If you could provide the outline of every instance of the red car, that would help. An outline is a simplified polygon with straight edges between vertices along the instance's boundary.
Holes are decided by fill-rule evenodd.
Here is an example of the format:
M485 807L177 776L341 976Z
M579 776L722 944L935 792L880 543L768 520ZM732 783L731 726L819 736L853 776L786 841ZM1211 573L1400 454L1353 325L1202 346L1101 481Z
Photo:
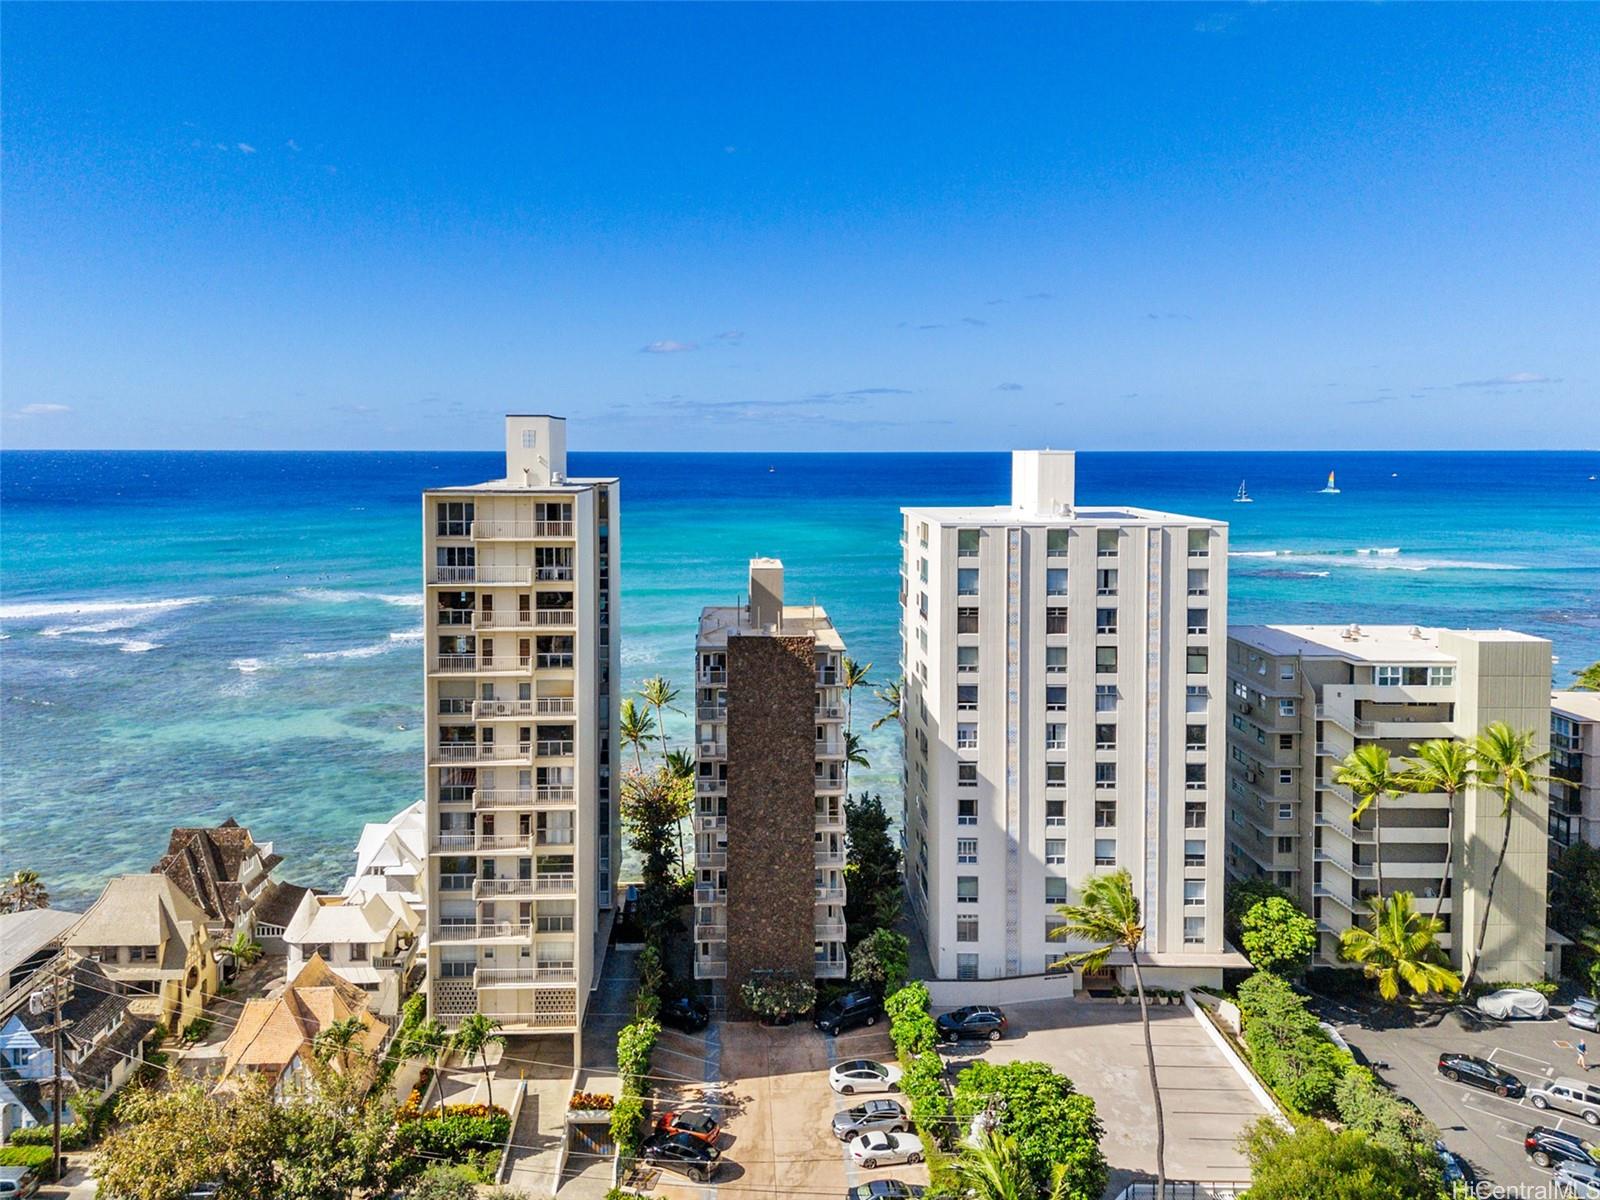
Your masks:
M685 1134L709 1146L715 1146L720 1136L720 1123L705 1113L672 1111L662 1115L657 1120L655 1128L658 1133L665 1135Z

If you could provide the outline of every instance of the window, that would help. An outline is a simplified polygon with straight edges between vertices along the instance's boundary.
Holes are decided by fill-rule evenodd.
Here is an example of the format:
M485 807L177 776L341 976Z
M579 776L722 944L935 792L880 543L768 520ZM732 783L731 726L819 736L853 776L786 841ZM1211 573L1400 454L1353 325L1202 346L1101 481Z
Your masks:
M977 822L977 803L976 798L967 797L957 799L957 826L975 826Z
M1063 686L1046 686L1046 712L1065 712L1067 707L1067 688Z
M1204 713L1208 710L1209 702L1209 688L1205 685L1187 685L1186 690L1186 712L1191 713Z
M1427 670L1426 680L1428 686L1452 686L1454 682L1454 666L1430 666Z
M1066 822L1065 805L1065 800L1060 798L1047 798L1045 802L1045 821L1046 827L1064 827Z
M958 864L976 864L978 853L978 843L976 838L958 838L956 844L956 855Z
M1065 597L1068 593L1068 573L1066 568L1046 568L1046 595L1054 597Z
M1375 673L1375 683L1380 686L1398 686L1401 681L1401 668L1397 666L1377 666Z
M1099 867L1112 867L1116 865L1116 839L1097 837L1094 841L1094 866Z
M1112 723L1101 723L1095 725L1095 744L1096 750L1114 750L1117 743L1117 726Z
M958 786L969 787L976 786L978 782L978 770L976 762L957 762L957 780Z
M1294 839L1290 836L1281 836L1276 839L1277 852L1280 854L1289 854L1294 852Z
M1098 569L1096 575L1096 591L1098 596L1117 596L1118 578L1118 573L1116 569Z
M1067 746L1067 727L1065 723L1047 723L1045 727L1045 750L1065 750Z
M1045 616L1046 634L1063 635L1069 633L1069 610L1064 607L1048 607Z
M1281 785L1291 785L1294 781L1293 771L1292 768L1280 768L1278 774L1278 783Z
M1118 626L1118 609L1103 607L1096 609L1096 633L1101 634L1116 634Z
M156 961L158 947L137 945L128 947L128 959L129 963L150 962ZM56 1085L52 1084L52 1088Z
M1044 881L1045 885L1045 899L1048 904L1061 905L1068 903L1068 884L1065 878L1047 876Z
M958 530L957 535L957 547L958 555L962 557L971 557L979 554L980 530Z
M1209 530L1203 529L1190 529L1187 536L1188 544L1188 552L1190 557L1204 557L1208 554Z
M977 596L979 589L979 573L977 568L960 567L957 572L957 594L963 596Z
M956 918L956 942L975 943L979 941L979 918L974 915L961 915Z
M1185 879L1183 883L1183 904L1187 907L1203 907L1206 899L1206 882L1202 879Z
M1203 790L1206 785L1206 763L1187 763L1185 767L1185 789L1190 790Z
M1067 554L1069 549L1069 531L1064 529L1049 529L1047 533L1047 555L1052 556L1063 556Z
M1046 839L1045 844L1045 865L1064 866L1066 862L1066 839Z
M977 903L979 899L979 878L975 876L958 876L956 880L956 899L958 903Z
M1209 570L1201 568L1202 569L1189 569L1187 573L1188 579L1188 595L1194 597L1209 595Z
M1116 800L1103 800L1097 799L1094 804L1094 823L1096 828L1114 828L1116 824Z
M1118 664L1118 649L1114 646L1097 646L1095 652L1097 673L1116 673Z
M1045 782L1047 787L1057 787L1066 785L1066 764L1062 762L1046 762L1045 767Z
M962 981L976 981L979 977L979 955L969 953L962 953L957 955L957 980Z
M1278 711L1280 716L1285 717L1290 717L1295 716L1297 711L1296 700L1291 698L1280 698L1278 701Z
M1294 734L1282 733L1278 735L1278 749L1283 750L1294 750Z
M1294 810L1292 803L1279 803L1277 810L1278 820L1288 820L1293 818Z
M1208 634L1208 610L1204 608L1188 608L1187 613L1187 633L1192 634Z
M1202 724L1187 724L1185 730L1185 742L1187 750L1203 750L1207 744L1207 727Z
M929 526L927 522L919 522L919 543L922 548L927 548L929 544Z
M1203 801L1186 801L1184 808L1185 828L1202 830L1206 827L1207 811L1207 804Z
M976 671L979 667L979 646L958 646L956 653L956 663L958 671Z
M979 610L975 607L963 607L957 609L957 634L975 634L979 632Z
M367 944L361 943L352 943L349 947L349 961L353 963L362 963L368 961L369 948Z
M1099 529L1097 533L1097 556L1102 557L1110 557L1116 555L1118 548L1118 531L1114 529Z
M1205 939L1205 922L1203 917L1185 916L1183 922L1183 939L1185 944L1189 945L1202 944Z
M1207 649L1203 648L1188 648L1186 655L1186 669L1188 674L1207 674L1209 662L1209 653Z
M1112 684L1096 684L1096 712L1104 712L1115 711L1117 705L1118 693L1116 685Z
M1184 845L1185 867L1204 867L1206 863L1206 845L1204 839L1186 839Z
M1116 765L1113 761L1109 763L1095 763L1095 784L1098 789L1113 789L1116 785Z
M978 707L978 686L974 684L957 684L957 711L976 711Z
M536 431L532 429L525 429L521 431L521 444L523 449L532 449L536 448Z
M919 615L922 619L927 620L929 613L929 606L927 592L920 592L918 599L918 607Z
M1068 669L1068 648L1063 646L1051 646L1046 648L1045 655L1045 668L1047 673L1052 674L1065 673Z
M978 727L976 723L957 723L957 738L956 742L958 750L975 750L978 745Z

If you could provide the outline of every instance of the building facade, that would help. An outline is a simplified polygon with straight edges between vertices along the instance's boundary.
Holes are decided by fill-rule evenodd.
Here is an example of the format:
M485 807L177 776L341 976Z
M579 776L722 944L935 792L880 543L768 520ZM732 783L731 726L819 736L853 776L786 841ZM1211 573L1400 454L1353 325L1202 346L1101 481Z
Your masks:
M1600 848L1600 692L1561 691L1553 693L1551 700L1552 717L1551 740L1550 834L1553 853L1580 841Z
M618 614L620 545L619 485L617 479L567 476L565 422L550 416L513 415L506 418L506 476L487 483L427 491L423 498L426 653L426 823L430 847L427 886L429 1011L451 1027L476 1009L512 1032L572 1033L576 1040L593 974L598 913L613 903L618 823L611 768L619 670Z
M1290 891L1319 924L1321 963L1335 964L1340 934L1367 911L1366 898L1377 891L1379 837L1384 893L1409 890L1426 913L1437 907L1448 928L1441 940L1457 969L1480 921L1502 831L1500 796L1479 788L1459 799L1453 823L1443 794L1385 797L1358 822L1351 821L1354 796L1335 780L1341 761L1360 745L1387 747L1397 768L1414 745L1433 738L1469 740L1493 720L1538 731L1541 750L1549 727L1550 642L1514 632L1350 626L1233 626L1229 632L1228 868L1236 878L1268 878ZM1543 789L1522 799L1514 810L1510 848L1495 891L1480 979L1538 979L1546 974L1551 940L1546 930L1547 797Z
M1083 878L1095 873L1127 868L1146 921L1147 980L1159 986L1220 981L1222 967L1241 961L1222 942L1222 698L1227 590L1227 528L1221 522L1131 507L1076 504L1073 453L1019 450L1012 457L1012 503L1006 507L902 509L902 667L908 893L938 978L991 979L1042 974L1074 946L1053 938L1059 905L1075 901ZM1107 972L1127 973L1117 958Z
M728 994L735 997L746 980L771 977L838 978L845 977L844 864L845 745L842 682L844 643L820 606L785 605L782 562L758 558L750 563L748 602L703 609L696 642L695 696L697 733L695 939L695 977L725 981Z

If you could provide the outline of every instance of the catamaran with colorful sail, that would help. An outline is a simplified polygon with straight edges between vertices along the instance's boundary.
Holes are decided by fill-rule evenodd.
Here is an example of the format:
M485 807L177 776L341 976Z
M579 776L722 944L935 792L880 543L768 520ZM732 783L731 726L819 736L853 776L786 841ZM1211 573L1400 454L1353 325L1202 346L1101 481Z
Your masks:
M1327 480L1326 486L1320 490L1320 494L1340 494L1340 489L1336 486L1334 470L1330 470Z

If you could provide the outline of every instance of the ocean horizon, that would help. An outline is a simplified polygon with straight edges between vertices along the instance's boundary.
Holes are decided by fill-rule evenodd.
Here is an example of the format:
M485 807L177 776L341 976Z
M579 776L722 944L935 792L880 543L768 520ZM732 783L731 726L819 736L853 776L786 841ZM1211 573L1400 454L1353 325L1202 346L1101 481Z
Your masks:
M331 888L350 870L357 832L422 795L420 492L502 475L500 451L6 451L0 452L0 870L38 869L58 904L83 906L111 874L153 866L172 826L237 818L284 855L283 877ZM1593 451L1111 451L1078 453L1079 502L1136 504L1214 518L1230 524L1230 622L1350 622L1517 628L1555 642L1557 685L1600 654L1600 481L1600 453ZM572 452L571 474L621 476L621 637L625 688L659 671L688 691L698 610L739 596L750 556L782 557L791 595L825 604L851 651L880 685L896 678L899 506L1008 502L1007 454ZM898 805L899 749L870 689L856 700L871 767L852 776ZM672 715L668 736L686 741L690 722ZM1338 471L1339 495L1320 493L1328 470ZM1255 503L1231 503L1242 480Z

